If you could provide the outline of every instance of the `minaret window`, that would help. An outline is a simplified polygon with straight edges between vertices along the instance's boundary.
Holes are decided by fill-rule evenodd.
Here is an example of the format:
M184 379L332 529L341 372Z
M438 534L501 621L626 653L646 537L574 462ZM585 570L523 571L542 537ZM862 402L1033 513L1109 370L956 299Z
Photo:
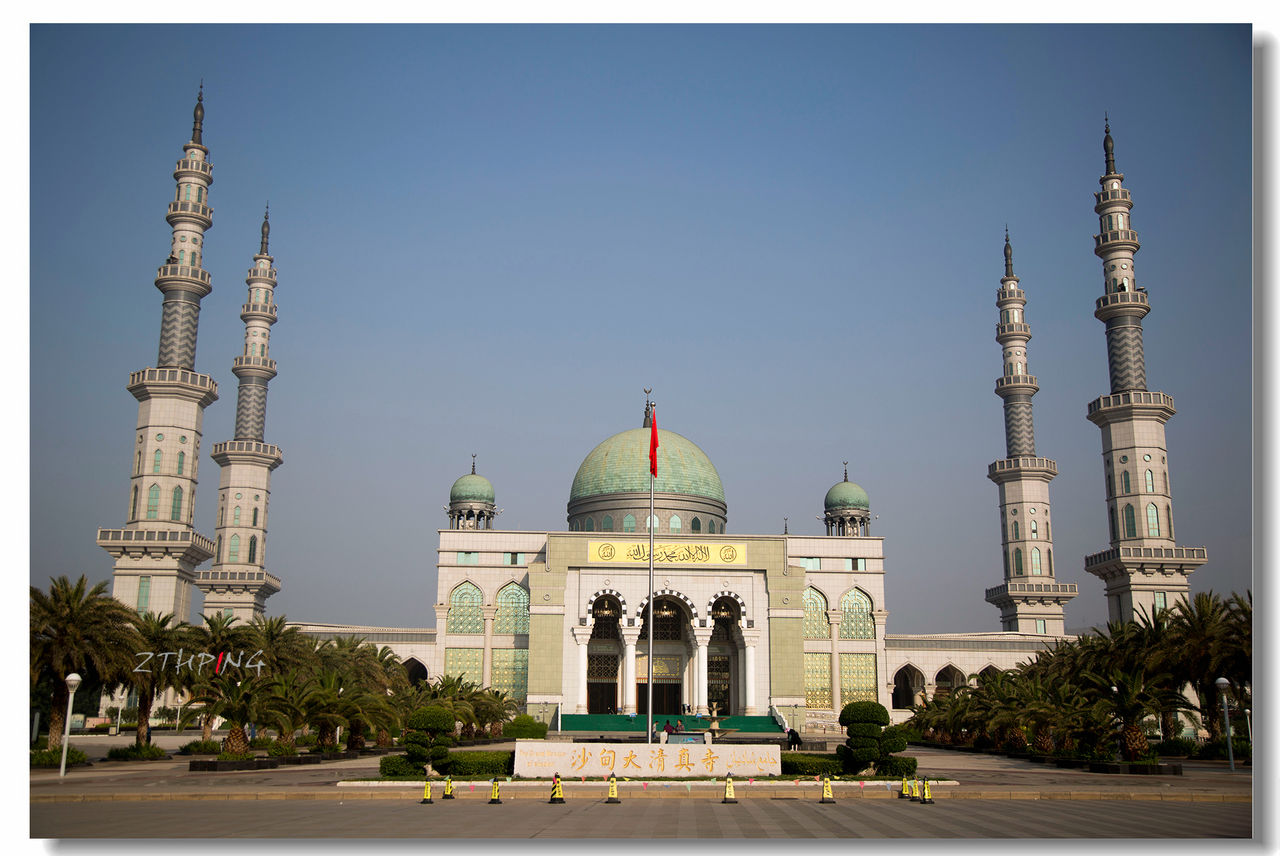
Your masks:
M147 507L147 519L152 520L158 519L158 513L160 489L158 484L153 484L149 489Z
M232 535L229 541L229 549L228 562L239 562L239 552L240 538L238 534L236 535Z
M185 263L185 250L180 250L178 256L178 262L180 265Z
M1013 540L1020 540L1020 533L1019 524L1016 520L1013 523Z
M151 580L151 576L140 576L138 583L138 592L136 609L140 614L149 611L149 597Z
M1023 575L1023 565L1022 552L1020 548L1015 548L1014 555L1014 567L1016 575Z
M814 588L808 587L803 594L804 616L803 621L804 639L830 639L830 634L829 624L826 616L827 602L824 596Z
M675 534L680 533L682 524L681 518L677 515L672 515L669 522L669 532Z
M256 553L257 541L256 536L251 536L248 545L248 557L247 561L250 563L254 563L256 559Z
M1169 538L1174 539L1174 531L1172 517L1171 506L1166 505L1166 514L1169 530Z
M181 476L184 472L185 458L185 453L180 450L177 460L177 474Z
M1152 470L1146 470L1145 477L1146 491L1150 493L1155 493L1154 478Z
M1126 504L1123 512L1125 537L1130 538L1136 537L1136 526L1134 509L1132 505Z
M1131 492L1130 478L1127 469L1122 474L1122 492L1127 495Z
M138 487L135 485L132 490L131 508L129 518L131 520L136 519L138 502Z
M235 506L233 510L233 518L232 525L238 526L240 523L241 510L239 506Z
M197 186L197 196L196 201L202 203L203 201L203 187Z
M252 521L252 525L256 527L258 525L259 509L255 506L253 510Z
M1031 569L1032 575L1042 575L1041 558L1040 549L1033 547L1031 551Z
M1032 520L1029 525L1030 531L1030 537L1033 539L1038 538L1038 524L1036 520Z
M184 185L184 189L185 193L183 201L190 201L191 197L191 185Z
M221 548L222 542L222 536L218 534L215 549L215 561L221 564L222 558L222 552Z
M1048 567L1048 571L1049 575L1053 575L1053 567L1052 550L1048 548L1047 553Z
M180 522L181 518L182 500L183 492L181 487L175 487L172 494L171 513L171 520Z
M1111 540L1118 540L1116 517L1114 508L1112 508L1109 517Z
M1146 510L1147 518L1147 529L1148 537L1160 537L1160 528L1158 520L1158 512L1155 503L1149 503Z
M161 450L157 449L154 453L153 460L153 473L158 475L161 471L162 455Z
M140 474L141 470L141 452L138 452L136 456L135 469L135 474Z

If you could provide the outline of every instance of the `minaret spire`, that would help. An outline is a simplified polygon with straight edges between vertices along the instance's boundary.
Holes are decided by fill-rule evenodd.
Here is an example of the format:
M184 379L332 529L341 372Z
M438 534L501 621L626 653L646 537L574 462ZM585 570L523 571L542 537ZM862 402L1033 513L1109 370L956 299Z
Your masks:
M1204 547L1175 547L1164 424L1176 413L1172 396L1147 390L1143 337L1143 318L1151 311L1147 291L1137 284L1134 256L1140 247L1130 216L1133 203L1130 191L1123 187L1124 175L1116 170L1109 120L1104 113L1106 172L1099 180L1102 190L1094 194L1099 226L1094 252L1102 261L1105 294L1096 300L1095 317L1105 324L1110 392L1089 403L1087 416L1102 432L1110 548L1085 558L1085 569L1105 581L1110 621L1123 621L1173 605L1177 598L1187 596L1189 575L1208 559Z
M269 202L265 209L263 222L261 228L261 240L259 256L268 256L268 244L270 231L269 218Z
M986 590L986 600L1000 609L1002 630L1045 635L1062 635L1065 631L1063 605L1078 594L1074 584L1058 584L1054 579L1050 517L1049 483L1057 474L1056 461L1036 456L1031 399L1039 389L1036 377L1030 374L1027 347L1032 333L1025 317L1026 295L1013 271L1011 242L1006 224L1004 249L1004 272L995 302L1000 313L995 337L1002 347L1003 372L996 382L995 392L1004 402L1006 459L990 464L987 477L998 486L1000 505L1003 584Z
M202 144L202 124L204 116L203 97L203 80L201 80L196 104L193 113L193 128L191 141L197 144Z
M472 476L476 474L476 454L472 453L471 472Z

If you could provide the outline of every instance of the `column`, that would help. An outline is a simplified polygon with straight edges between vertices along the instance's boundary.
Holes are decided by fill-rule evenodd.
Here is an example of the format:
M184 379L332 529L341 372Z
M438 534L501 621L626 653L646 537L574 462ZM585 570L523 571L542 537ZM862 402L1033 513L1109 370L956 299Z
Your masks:
M705 715L709 713L708 706L707 681L708 661L708 647L712 631L712 628L693 628L693 634L696 645L695 684L693 697L695 701L695 713Z
M497 606L483 606L482 611L484 622L484 640L482 674L482 686L486 688L491 687L492 645L493 629Z
M745 707L744 714L750 716L757 715L755 686L756 678L756 665L755 658L756 644L759 640L759 633L748 635L744 634L746 678L744 682L745 694Z
M621 635L624 643L624 656L622 666L623 691L622 696L622 714L637 713L636 647L640 630L639 626L632 628L620 628Z
M587 681L588 647L591 631L590 626L584 627L574 627L572 633L578 645L577 694L577 702L576 713L585 715L588 711L587 694Z
M842 710L840 675L839 640L840 625L843 615L842 610L828 610L827 615L830 627L831 647L832 702L834 711L838 714Z

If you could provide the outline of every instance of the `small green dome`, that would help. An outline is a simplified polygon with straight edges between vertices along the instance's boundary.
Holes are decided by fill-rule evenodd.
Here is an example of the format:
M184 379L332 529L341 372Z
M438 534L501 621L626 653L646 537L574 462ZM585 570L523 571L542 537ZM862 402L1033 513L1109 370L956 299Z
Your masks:
M573 480L569 502L573 502L590 497L619 493L647 493L649 489L649 447L651 429L635 428L616 434L600 443L586 456ZM658 428L657 475L654 485L655 492L691 495L724 502L724 492L718 473L708 457L697 445L681 435Z
M495 495L493 486L487 479L471 472L459 478L453 485L450 492L450 502L472 502L495 503Z
M861 486L846 479L834 485L826 494L824 504L826 511L833 511L852 508L869 510L869 496Z

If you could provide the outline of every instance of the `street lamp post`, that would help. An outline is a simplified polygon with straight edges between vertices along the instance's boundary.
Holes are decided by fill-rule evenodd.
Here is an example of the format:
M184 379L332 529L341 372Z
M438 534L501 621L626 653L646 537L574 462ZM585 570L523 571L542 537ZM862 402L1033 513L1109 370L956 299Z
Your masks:
M1231 729L1229 715L1227 691L1230 685L1227 679L1220 677L1215 681L1215 685L1219 690L1222 696L1223 712L1226 735L1226 741L1229 763L1230 772L1234 772L1234 764Z
M65 777L65 771L69 742L69 736L73 702L75 693L82 680L81 676L77 673L70 673L65 680L69 692L64 729L60 770L60 778Z
M1245 710L1246 722L1248 737L1250 744L1252 743L1251 722L1251 709L1246 708Z

